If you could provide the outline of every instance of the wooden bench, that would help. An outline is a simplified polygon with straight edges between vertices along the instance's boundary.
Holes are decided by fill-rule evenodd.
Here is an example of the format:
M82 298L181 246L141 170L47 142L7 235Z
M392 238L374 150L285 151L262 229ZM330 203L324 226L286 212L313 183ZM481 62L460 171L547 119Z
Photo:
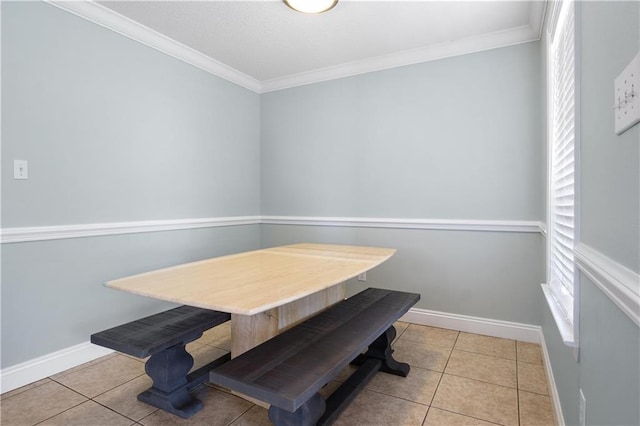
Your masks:
M396 335L395 327L391 326L421 298L418 294L370 288L337 304L266 342L244 353L210 372L211 382L271 404L268 418L276 425L300 426L330 424L375 374L379 370L404 377L409 373L409 365L395 361L392 356L393 351L390 345ZM360 366L326 401L317 392L343 370L350 362Z
M230 353L188 374L194 363L192 356L185 349L186 344L201 337L204 331L230 320L230 314L188 306L182 306L91 335L92 343L140 358L150 356L145 365L145 371L153 381L152 387L138 395L139 400L184 418L190 417L203 408L202 402L192 397L188 392L194 387L206 381L209 370L229 360Z

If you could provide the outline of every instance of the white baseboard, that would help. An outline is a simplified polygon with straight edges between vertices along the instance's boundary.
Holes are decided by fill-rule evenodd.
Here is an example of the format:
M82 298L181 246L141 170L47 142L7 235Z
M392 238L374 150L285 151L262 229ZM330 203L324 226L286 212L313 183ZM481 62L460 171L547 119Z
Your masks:
M4 393L20 387L37 381L98 358L111 353L114 351L86 342L60 350L7 368L0 370L0 392Z
M485 335L534 343L540 343L540 326L504 321L435 311L413 308L399 320L411 323L455 330Z
M543 332L540 329L540 342L546 374L549 387L550 397L555 417L556 426L565 426L564 419L557 389L551 365L550 359Z

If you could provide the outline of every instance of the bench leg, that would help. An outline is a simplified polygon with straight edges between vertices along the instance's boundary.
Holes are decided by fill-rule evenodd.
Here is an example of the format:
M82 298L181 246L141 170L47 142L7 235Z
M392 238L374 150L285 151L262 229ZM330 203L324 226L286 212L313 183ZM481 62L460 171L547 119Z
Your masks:
M161 352L152 355L145 365L145 370L154 382L152 387L138 395L138 400L162 409L183 418L189 418L204 407L202 402L190 395L187 375L194 362L192 357L185 349L185 344L183 343L171 347Z
M391 347L391 344L396 336L396 331L392 325L370 345L368 351L363 355L358 356L352 363L356 365L361 365L369 358L379 359L383 362L380 371L404 377L408 375L410 368L409 364L396 361L392 355L394 351Z
M315 426L317 422L324 413L326 404L324 399L317 393L302 405L293 413L283 409L276 407L272 405L269 409L269 418L275 426Z

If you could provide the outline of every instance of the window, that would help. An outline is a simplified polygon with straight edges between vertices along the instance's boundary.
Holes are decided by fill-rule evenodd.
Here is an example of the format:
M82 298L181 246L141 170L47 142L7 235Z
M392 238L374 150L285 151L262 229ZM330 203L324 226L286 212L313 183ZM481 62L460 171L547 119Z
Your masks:
M575 12L576 4L571 0L556 2L549 21L548 48L548 68L547 79L549 99L548 108L548 134L549 146L548 189L547 284L542 285L544 292L563 340L569 346L577 347L577 313L576 294L578 274L575 267L573 251L574 243L577 239L576 213L577 195L576 187L579 125L578 120L576 53L576 27Z

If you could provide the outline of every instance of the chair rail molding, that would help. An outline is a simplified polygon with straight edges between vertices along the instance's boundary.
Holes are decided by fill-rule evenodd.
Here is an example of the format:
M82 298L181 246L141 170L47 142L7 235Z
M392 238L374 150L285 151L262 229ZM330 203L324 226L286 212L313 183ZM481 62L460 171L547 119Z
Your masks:
M587 277L607 295L636 325L640 326L640 275L585 244L580 242L574 249L576 264L580 271Z
M86 224L52 226L5 228L0 231L0 242L3 244L89 237L137 233L169 231L229 226L252 225L260 223L260 216L236 216L234 217L200 218L192 219L164 220Z
M261 216L261 224L342 227L388 228L405 229L472 231L499 232L513 232L536 233L541 232L541 223L537 221L513 221L505 220L499 221L487 220L459 219L389 218L338 217L281 216Z
M243 216L142 221L83 224L4 228L0 230L0 244L18 243L124 234L194 229L203 228L261 224L278 225L342 227L430 230L528 233L541 233L541 223L536 221L501 221L479 220L435 219L368 218L352 217L264 216Z

